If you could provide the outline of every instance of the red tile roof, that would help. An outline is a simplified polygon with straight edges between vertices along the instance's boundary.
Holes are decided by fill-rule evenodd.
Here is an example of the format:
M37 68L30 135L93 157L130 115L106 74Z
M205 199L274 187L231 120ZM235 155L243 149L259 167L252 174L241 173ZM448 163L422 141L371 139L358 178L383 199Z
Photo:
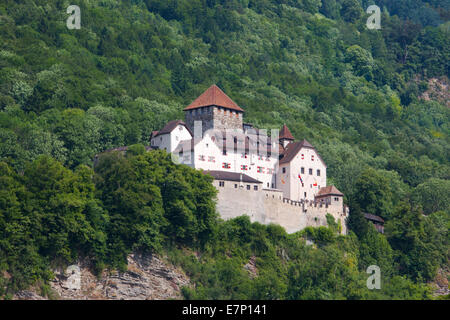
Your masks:
M319 197L327 195L332 195L343 196L343 193L339 191L334 185L330 186L322 187L316 195L316 197Z
M237 173L233 172L219 171L214 170L210 171L209 170L205 171L201 170L203 174L208 174L214 177L215 180L219 180L234 181L238 182L240 181L248 183L254 183L261 184L263 183L245 174Z
M284 124L280 132L279 137L280 140L283 139L295 140L290 131L286 125L287 124Z
M380 222L380 223L384 224L384 219L383 219L380 217L376 215L365 213L364 214L365 218L372 221Z
M214 105L241 112L245 111L241 108L230 98L218 87L215 85L213 85L209 88L194 101L187 107L183 110L185 111Z
M157 131L153 136L153 134L155 131L152 132L152 137L154 137L165 134L171 133L178 125L182 125L188 130L192 137L193 135L191 131L183 121L179 120L172 120L165 125L163 129L162 128L159 132Z
M280 153L281 158L279 164L288 163L293 160L298 153L302 148L309 148L315 150L320 160L321 160L325 167L327 166L317 151L308 141L304 139L300 142L291 142L287 145L282 154Z

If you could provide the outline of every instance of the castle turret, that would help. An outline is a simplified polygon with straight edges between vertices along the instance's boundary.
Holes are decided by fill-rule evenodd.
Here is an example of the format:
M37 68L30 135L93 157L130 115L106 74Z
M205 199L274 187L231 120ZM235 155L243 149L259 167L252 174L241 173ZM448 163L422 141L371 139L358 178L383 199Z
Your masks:
M210 129L226 130L227 129L243 129L243 116L244 110L241 108L218 87L214 84L187 107L184 109L186 124L194 132L194 121L202 121L202 133Z
M285 148L289 143L294 141L295 140L287 126L284 124L280 132L279 137L280 144Z

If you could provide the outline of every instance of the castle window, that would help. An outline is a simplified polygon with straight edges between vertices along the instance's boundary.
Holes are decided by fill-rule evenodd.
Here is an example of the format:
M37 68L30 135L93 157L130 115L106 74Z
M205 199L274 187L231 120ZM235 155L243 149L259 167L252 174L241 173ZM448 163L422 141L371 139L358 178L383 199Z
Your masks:
M208 158L208 162L212 162L215 163L215 157L213 156L209 156Z
M221 166L225 169L230 169L231 168L231 164L229 163L223 163L223 166Z
M313 170L311 167L309 170L309 175L313 175Z
M246 186L247 190L250 190L252 188L250 187L252 186L248 185Z
M284 167L283 166L282 171L283 174L286 173L286 168Z
M238 184L234 184L234 187L237 189L238 188Z
M305 173L305 169L303 166L301 169L301 174L304 174Z
M201 161L205 161L205 156L203 155L199 155L199 160Z
M220 187L224 187L224 181L219 181L219 185Z
M314 155L311 156L311 161L314 161Z
M317 172L317 176L320 176L320 170L318 168Z
M301 159L304 160L304 154L301 154Z
M308 197L307 196L307 194L308 193L304 192L304 198Z
M257 191L258 190L258 186L256 185L254 185L254 191Z
M267 188L269 188L269 183L267 183Z
M273 182L272 185L272 189L276 188L275 187Z
M339 201L339 198L337 197L335 197L335 201Z

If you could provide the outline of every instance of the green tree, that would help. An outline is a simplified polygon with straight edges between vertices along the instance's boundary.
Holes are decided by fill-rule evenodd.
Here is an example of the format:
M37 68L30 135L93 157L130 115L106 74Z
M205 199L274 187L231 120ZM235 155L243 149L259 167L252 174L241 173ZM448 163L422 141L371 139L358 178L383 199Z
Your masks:
M416 202L417 203L422 205L425 214L428 214L439 211L443 211L450 212L450 181L448 180L432 178L419 185L414 189L413 193L413 197Z
M392 195L391 182L383 173L371 168L367 168L360 175L355 184L355 194L353 195L354 199L359 205L363 212L369 213L381 216L385 218L389 217L392 211L393 202Z

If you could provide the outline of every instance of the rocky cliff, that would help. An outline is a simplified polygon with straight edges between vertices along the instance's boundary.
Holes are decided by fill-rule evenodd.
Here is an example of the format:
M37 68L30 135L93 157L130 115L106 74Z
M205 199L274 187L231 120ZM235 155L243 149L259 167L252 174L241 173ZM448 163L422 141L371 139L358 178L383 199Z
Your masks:
M179 269L166 262L161 258L156 256L146 256L134 254L128 256L128 266L125 272L106 270L102 273L101 277L97 277L91 272L87 261L80 261L64 270L54 270L55 277L51 283L52 290L57 299L70 300L153 300L181 299L181 286L188 286L190 282L189 278ZM37 294L35 290L30 290L18 292L13 299L19 299L36 300L45 298Z

